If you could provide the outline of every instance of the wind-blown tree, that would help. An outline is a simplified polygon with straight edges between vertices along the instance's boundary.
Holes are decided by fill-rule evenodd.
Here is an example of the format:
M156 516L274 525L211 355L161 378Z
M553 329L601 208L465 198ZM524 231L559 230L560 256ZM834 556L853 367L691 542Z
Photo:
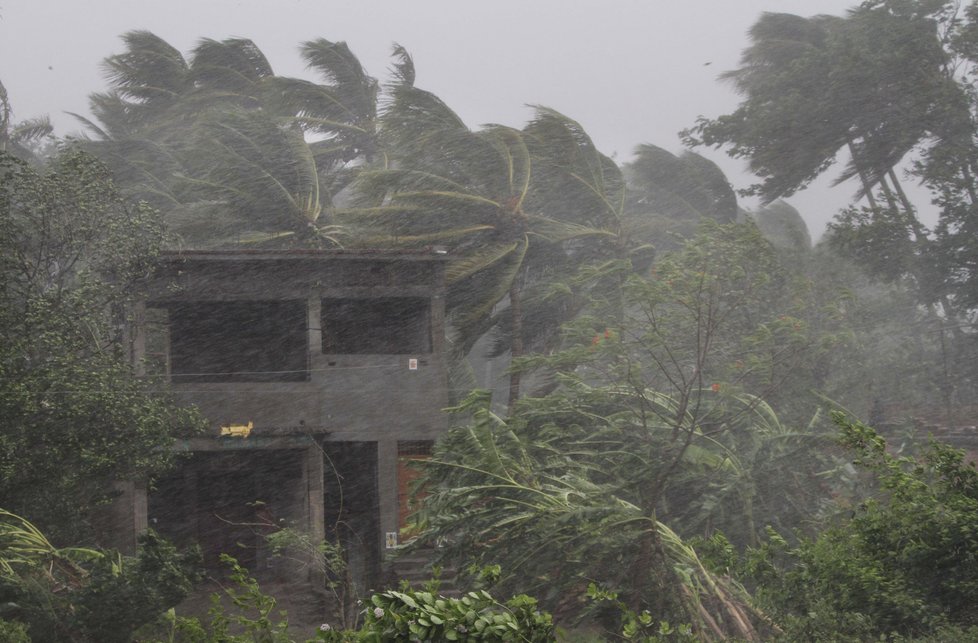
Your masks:
M745 98L734 113L712 120L702 119L687 134L687 143L729 147L730 155L748 159L752 171L764 180L751 188L766 204L802 188L834 164L838 152L848 150L850 160L836 183L858 176L862 186L859 195L868 198L869 211L854 210L839 223L848 230L886 229L917 243L912 274L923 292L933 293L934 278L925 256L931 244L926 231L897 179L896 170L917 144L944 135L951 123L962 119L962 93L950 76L950 57L942 47L937 22L929 15L907 15L880 3L864 5L845 18L822 16L807 18L786 14L764 13L751 30L752 45L744 51L741 67L724 75ZM872 234L863 234L858 243L871 242ZM875 196L877 188L885 200L881 207Z
M830 226L828 241L840 251L856 258L869 273L880 280L905 280L935 320L947 325L941 332L953 346L945 385L968 391L974 389L974 343L968 330L974 298L972 217L974 211L975 95L972 82L976 8L961 11L959 2L878 0L862 4L843 18L820 16L805 18L783 14L765 14L756 22L740 68L726 75L745 98L734 113L711 120L702 119L687 135L687 142L729 147L730 155L747 159L762 182L752 188L766 202L792 194L834 164L836 154L846 149L850 160L838 180L859 177L868 207L847 207ZM930 232L897 178L901 167L923 180L940 209L938 224Z
M852 12L847 18L824 16L805 18L788 14L764 13L750 31L752 44L744 52L740 69L723 74L745 98L736 111L711 121L703 118L685 135L689 143L716 146L730 145L730 155L749 160L751 170L765 180L752 188L766 202L793 194L831 166L839 150L848 149L852 161L838 180L843 181L858 175L863 183L862 193L872 200L875 186L890 190L887 179L896 179L892 171L918 142L942 130L952 108L960 105L959 90L945 72L950 60L941 46L935 21L891 12L885 7L863 7Z
M705 217L723 223L733 222L737 216L736 195L723 173L714 163L693 152L685 151L678 157L663 149L650 144L642 144L635 149L635 159L626 166L630 186L635 193L630 207L638 209L645 209L672 219L699 221Z
M447 306L455 331L455 354L463 357L492 324L490 314L496 305L505 300L510 331L510 353L516 359L524 353L522 296L525 288L546 266L561 265L566 241L604 235L605 231L581 223L565 211L550 213L536 208L530 198L537 181L528 135L517 129L491 124L473 132L440 98L415 86L413 62L402 48L396 48L396 79L389 89L390 99L380 118L381 138L392 159L389 167L361 172L357 185L359 207L347 213L370 231L360 243L385 246L420 247L436 244L447 246L454 258L445 272L449 290ZM510 405L520 394L520 376L514 373L510 382Z
M614 161L599 151L581 125L553 109L537 106L532 120L522 129L529 149L534 177L527 195L526 208L552 218L589 228L588 237L563 244L562 252L540 254L538 265L529 265L528 272L533 275L523 293L522 341L527 352L549 352L560 344L560 326L579 313L587 301L581 293L589 288L609 287L607 281L618 277L604 273L598 268L586 288L577 288L577 292L560 285L564 277L579 270L582 265L606 266L615 259L632 258L639 269L647 268L654 251L641 218L631 216L626 207L625 181L620 168ZM497 357L509 352L512 338L512 325L507 309L495 312L491 318L493 340L489 356Z
M500 566L502 586L529 589L565 620L590 612L592 619L614 628L614 616L585 605L585 597L614 593L628 609L645 615L649 633L657 631L661 622L691 625L702 640L761 640L756 628L764 626L763 618L749 607L749 599L739 587L707 571L693 550L667 524L645 510L637 496L654 471L652 442L662 435L654 428L633 423L634 416L626 409L628 393L596 389L571 395L576 405L558 407L557 399L527 407L524 402L507 421L488 412L489 396L474 395L457 409L473 416L468 427L454 429L437 445L432 460L422 463L428 494L417 518L428 536L444 538L440 554L458 564ZM670 400L649 396L649 406L668 405Z
M163 241L157 214L144 205L132 206L122 199L101 162L83 153L70 151L58 157L47 171L37 171L5 154L0 154L0 491L7 509L29 518L59 542L92 543L93 531L91 509L114 495L113 481L145 479L164 469L174 457L170 447L176 435L190 435L200 426L196 413L172 406L152 384L135 379L121 332L125 310L138 280L146 274Z
M51 134L53 129L47 117L38 117L15 123L13 119L13 111L5 87L0 82L0 152L6 152L24 160L34 159L34 152L30 146L40 141Z
M953 58L943 45L940 21L949 3L912 3L914 11L894 2L866 3L843 18L829 16L801 17L788 14L764 13L751 30L752 45L744 51L741 67L724 75L745 98L736 111L713 120L699 119L697 126L686 132L687 143L729 147L730 155L748 160L751 170L764 180L751 188L766 204L802 188L833 165L839 152L846 149L850 159L836 183L859 177L862 186L859 195L867 198L869 210L853 209L841 216L838 226L857 245L878 248L880 237L904 238L902 274L913 276L923 296L937 302L941 296L931 255L935 246L897 179L897 169L917 145L957 137L969 122L966 96L953 77Z
M812 508L821 490L812 480L822 464L812 456L818 441L782 425L760 398L743 391L768 392L781 384L783 369L799 363L812 349L801 322L771 306L783 289L773 250L751 226L713 224L677 251L657 258L652 275L636 273L626 260L618 262L620 295L595 289L589 309L566 326L562 349L552 354L527 356L516 367L543 367L555 373L557 388L546 396L522 398L505 422L480 409L473 424L454 431L439 444L427 468L427 492L419 517L456 563L501 564L510 583L535 589L555 609L572 611L590 581L617 591L632 610L648 609L656 619L695 623L706 636L715 624L728 636L752 637L749 629L736 631L737 603L732 594L704 595L682 583L680 569L698 569L698 563L676 554L674 535L710 534L713 529L728 530L741 546L752 541L767 522L793 521ZM698 605L716 619L711 626Z
M776 246L788 250L803 253L812 250L812 240L807 226L804 220L796 209L783 201L776 201L768 205L761 207L748 213L749 217L764 236Z
M112 90L92 96L92 108L98 123L82 119L96 138L87 147L108 161L129 193L160 208L190 246L235 241L270 241L318 245L335 243L328 213L333 197L350 182L350 166L377 157L375 129L377 85L344 43L334 43L321 39L303 44L301 51L308 64L328 82L324 84L276 76L269 62L253 42L246 39L202 40L187 59L159 37L147 32L130 32L124 36L128 51L108 58L105 65Z

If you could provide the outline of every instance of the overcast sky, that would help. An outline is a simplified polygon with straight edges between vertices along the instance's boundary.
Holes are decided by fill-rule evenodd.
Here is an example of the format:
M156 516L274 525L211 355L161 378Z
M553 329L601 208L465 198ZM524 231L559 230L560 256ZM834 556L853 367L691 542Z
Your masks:
M120 34L138 28L152 31L186 54L200 38L248 37L266 54L277 74L310 78L297 53L298 43L317 38L346 41L370 74L385 80L394 41L406 47L415 60L418 86L436 93L472 127L491 122L520 126L532 115L528 104L547 105L581 122L602 151L624 162L639 143L651 143L677 153L682 148L677 133L701 115L712 117L731 111L739 101L729 86L716 80L721 72L736 67L750 26L764 10L808 15L818 13L843 14L856 0L449 0L0 0L0 79L6 86L17 120L48 113L61 136L80 130L67 111L88 115L87 95L106 88L99 62L122 49ZM854 188L826 189L828 180L791 199L817 237L833 214L846 203ZM740 163L711 150L697 150L720 164L738 189L752 182Z

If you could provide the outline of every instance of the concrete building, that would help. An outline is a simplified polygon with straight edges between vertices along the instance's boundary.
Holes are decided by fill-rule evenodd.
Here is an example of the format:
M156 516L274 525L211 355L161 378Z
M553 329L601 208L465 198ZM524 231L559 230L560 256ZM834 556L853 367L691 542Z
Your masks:
M133 358L147 377L166 379L179 402L196 405L210 423L208 434L181 442L176 448L188 454L177 469L146 492L134 484L124 493L121 535L128 539L149 525L180 543L199 542L210 567L222 551L231 554L259 575L302 575L270 557L263 534L291 525L317 540L327 537L345 544L358 586L373 587L381 578L388 549L396 545L407 509L408 460L424 456L447 423L441 410L448 404L444 340L444 256L437 253L318 251L196 251L165 254L147 285L147 298L137 306L132 336Z

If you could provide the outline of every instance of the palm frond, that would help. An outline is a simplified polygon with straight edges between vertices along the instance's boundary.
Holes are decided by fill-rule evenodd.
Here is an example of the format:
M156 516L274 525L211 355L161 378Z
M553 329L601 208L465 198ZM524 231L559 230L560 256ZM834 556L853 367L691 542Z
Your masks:
M187 62L179 51L161 38L147 30L128 31L122 38L127 48L126 52L108 57L103 63L103 70L114 89L122 96L147 105L159 100L170 101L189 91L192 87Z
M271 65L263 53L250 39L240 38L231 38L220 41L206 38L200 40L192 52L190 63L191 75L197 85L204 88L231 91L243 95L254 95L256 86L264 79L274 76Z
M416 75L413 60L407 50L399 44L395 43L392 49L392 57L394 60L391 67L392 74L394 78L394 83L402 86L413 87Z
M489 245L454 261L446 269L445 276L446 282L449 286L467 278L478 272L485 270L510 257L520 249L525 249L526 242L515 241L511 243Z

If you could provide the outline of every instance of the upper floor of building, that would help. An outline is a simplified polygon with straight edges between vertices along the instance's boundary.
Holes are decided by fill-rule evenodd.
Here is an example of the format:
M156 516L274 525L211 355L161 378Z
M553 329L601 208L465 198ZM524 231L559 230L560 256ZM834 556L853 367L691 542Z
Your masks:
M444 255L436 253L321 251L210 251L164 254L145 286L145 297L135 309L131 356L147 376L168 380L179 401L197 405L214 425L248 423L267 430L306 427L352 439L368 439L394 435L403 439L429 439L444 425L440 410L447 405L447 373L445 363Z

